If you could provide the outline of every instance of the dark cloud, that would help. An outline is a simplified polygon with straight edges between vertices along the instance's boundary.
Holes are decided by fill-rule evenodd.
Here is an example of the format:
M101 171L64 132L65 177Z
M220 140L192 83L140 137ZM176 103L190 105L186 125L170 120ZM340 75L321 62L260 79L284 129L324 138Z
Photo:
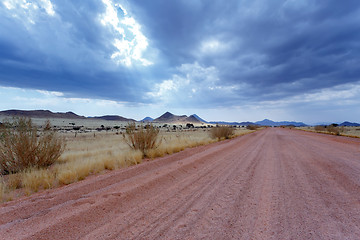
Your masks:
M163 1L136 1L133 10L145 27L151 39L172 64L192 63L196 61L206 66L215 66L219 71L219 77L222 85L227 86L246 83L250 89L246 92L235 90L228 100L241 99L245 96L251 101L278 99L319 89L332 87L337 85L359 81L359 69L356 64L360 54L359 3L355 1L340 2L336 1L227 1L193 1L189 5L188 1L180 1L164 3ZM207 39L214 39L225 45L226 49L212 54L199 52L200 44Z
M116 34L111 27L104 27L100 21L100 16L105 10L104 4L100 1L88 1L84 2L74 1L53 1L56 16L50 16L44 11L35 13L34 9L29 10L15 9L8 10L4 5L0 4L1 17L0 32L5 33L0 36L0 85L54 91L64 92L66 96L89 97L134 102L143 101L140 93L148 90L146 84L142 82L138 71L134 68L130 69L120 64L115 64L111 57L116 49L113 44ZM11 16L17 13L17 17ZM30 23L31 19L36 23Z
M33 25L13 17L5 7L0 4L0 31L8 34L0 35L0 85L61 91L69 95L89 96L131 102L157 101L161 102L205 106L236 105L261 101L275 101L344 84L358 83L360 74L358 63L360 55L360 2L353 0L339 2L335 0L315 1L276 0L246 1L231 0L225 1L215 0L210 2L203 0L151 1L137 0L125 2L120 1L141 26L141 30L148 40L147 58L155 64L148 66L115 64L111 56L117 50L113 40L119 33L112 28L101 24L100 17L106 10L105 4L100 0L84 1L53 1L56 17L50 17L43 13L38 13L35 20L37 24ZM122 20L125 14L118 5L118 17ZM185 101L177 100L182 96L189 96ZM207 78L206 74L214 74L212 79Z

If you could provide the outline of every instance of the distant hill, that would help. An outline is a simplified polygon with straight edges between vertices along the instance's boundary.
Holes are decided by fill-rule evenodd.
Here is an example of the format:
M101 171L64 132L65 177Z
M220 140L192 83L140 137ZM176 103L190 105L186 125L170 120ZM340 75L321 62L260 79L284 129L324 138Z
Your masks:
M80 116L72 112L60 113L62 112L52 112L48 110L7 110L5 111L0 111L0 115L4 116L13 117L20 117L39 118L43 118L48 119L52 118L69 119L98 119L102 120L119 121L135 121L134 119L130 119L115 115L109 115L94 117L88 117Z
M305 123L301 122L285 121L275 122L271 120L267 119L263 119L265 120L255 122L255 124L262 126L287 126L292 125L297 127L308 126Z
M254 122L236 122L214 121L208 122L201 118L197 115L193 114L189 116L185 115L175 115L169 112L167 112L155 119L148 117L144 118L141 122L171 123L177 123L184 124L188 123L199 124L207 123L211 124L230 125L236 125L245 126L249 125L272 126L281 126L285 125L304 126L308 126L301 122L291 122L287 121L275 122L271 120L267 119L253 123ZM72 112L52 112L48 110L8 110L4 111L0 111L0 116L13 117L21 117L40 118L44 118L48 119L52 118L73 119L96 119L112 121L126 121L124 122L136 121L136 120L116 115L109 115L92 117L88 117L80 116ZM360 126L358 123L345 122L339 125L342 126Z
M206 123L198 119L197 115L195 116L196 115L192 115L188 117L185 119L185 122L192 123Z
M152 122L154 119L150 117L145 117L145 118L140 121L142 122Z
M227 125L237 125L241 126L256 125L255 123L251 122L232 122L216 121L210 121L212 122L208 122L212 124Z
M326 126L332 124L332 122L318 122L311 125L314 126L318 126L316 125Z
M193 114L189 117L193 116L194 117L198 120L205 123L209 123L208 122L201 118L197 115L195 114Z
M189 116L189 117L185 115L180 115L182 116L175 115L169 112L167 112L165 113L159 117L153 120L153 122L162 123L203 123L203 122L199 120L193 115Z
M72 112L68 112L64 113L58 112L55 113L48 110L8 110L4 111L0 111L0 115L12 117L20 117L39 118L54 118L73 119L86 119L86 117L82 116L80 116Z
M121 116L115 115L104 115L106 116L93 117L89 117L89 119L98 119L102 120L115 121L125 121L130 122L135 121L137 120L126 118Z
M338 125L341 126L352 126L359 127L360 125L359 123L355 123L346 121Z

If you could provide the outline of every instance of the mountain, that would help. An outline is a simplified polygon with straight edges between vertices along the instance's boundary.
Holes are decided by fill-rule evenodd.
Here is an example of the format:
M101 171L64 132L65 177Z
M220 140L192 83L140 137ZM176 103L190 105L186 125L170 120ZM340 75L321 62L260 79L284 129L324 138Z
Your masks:
M212 124L227 125L237 125L241 126L256 125L255 123L251 122L232 122L216 121L210 121L212 122L208 122Z
M39 118L54 118L73 119L87 119L83 116L80 116L72 112L68 112L64 113L58 112L55 113L48 110L8 110L4 111L0 111L0 115L7 116L16 117L20 117Z
M125 118L121 116L115 115L104 115L106 116L92 117L88 117L91 119L98 119L102 120L115 121L123 121L130 122L135 121L137 120Z
M314 126L318 126L316 125L326 126L332 124L332 122L318 122L311 125Z
M190 123L204 123L198 119L198 118L193 115L192 115L190 116L186 118L185 117L185 122Z
M359 123L355 123L346 121L338 125L341 126L352 126L359 127L360 125Z
M267 119L263 119L265 120L255 122L255 124L263 126L284 126L293 125L297 127L307 126L307 125L301 122L285 121L275 122L271 120Z
M145 117L145 118L140 121L142 122L152 122L154 119L150 117Z
M121 121L135 121L134 119L130 119L115 115L108 115L96 117L89 117L87 118L83 116L80 116L72 112L60 113L62 112L55 112L55 113L48 110L7 110L5 111L0 111L0 115L12 117L19 117L40 118L44 118L48 119L52 118L71 119L98 119L102 120Z
M189 117L193 116L194 117L198 120L205 123L209 123L208 122L201 118L197 115L195 114L193 114Z
M197 119L194 115L189 116L183 115L177 116L179 115L175 115L169 112L167 112L165 113L159 117L153 120L153 122L162 123L202 123L201 121Z

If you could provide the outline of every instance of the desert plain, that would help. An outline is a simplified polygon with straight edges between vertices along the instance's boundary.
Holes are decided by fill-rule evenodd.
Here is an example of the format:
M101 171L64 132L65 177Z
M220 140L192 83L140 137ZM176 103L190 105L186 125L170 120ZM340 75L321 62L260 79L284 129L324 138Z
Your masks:
M0 239L73 239L357 239L360 233L360 139L301 131L296 129L280 128L267 128L235 138L186 149L180 152L153 159L140 160L139 164L90 175L83 180L40 192L3 203L0 208ZM110 135L119 137L114 133Z

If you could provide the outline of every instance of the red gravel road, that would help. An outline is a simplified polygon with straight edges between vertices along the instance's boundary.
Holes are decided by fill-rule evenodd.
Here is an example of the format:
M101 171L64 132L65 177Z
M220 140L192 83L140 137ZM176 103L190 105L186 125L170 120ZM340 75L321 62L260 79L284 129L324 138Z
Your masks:
M169 156L128 168L93 177L77 183L0 205L0 239L7 239L360 239L360 140L291 130L270 128L231 140L191 149Z

